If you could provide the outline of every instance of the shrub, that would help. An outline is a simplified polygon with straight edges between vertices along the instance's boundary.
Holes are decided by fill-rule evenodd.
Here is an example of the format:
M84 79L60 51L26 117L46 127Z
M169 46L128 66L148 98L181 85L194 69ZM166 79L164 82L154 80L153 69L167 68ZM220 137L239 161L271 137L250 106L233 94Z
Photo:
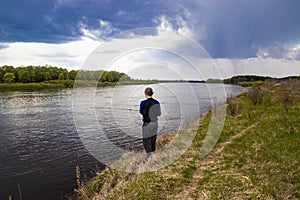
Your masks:
M231 117L232 115L233 117L238 115L238 105L236 101L235 100L234 96L231 94L230 93L227 97L226 101L227 103L227 115L228 113Z
M254 105L257 105L262 103L263 99L263 92L262 92L260 87L258 86L259 87L255 87L251 88L247 94L248 97Z

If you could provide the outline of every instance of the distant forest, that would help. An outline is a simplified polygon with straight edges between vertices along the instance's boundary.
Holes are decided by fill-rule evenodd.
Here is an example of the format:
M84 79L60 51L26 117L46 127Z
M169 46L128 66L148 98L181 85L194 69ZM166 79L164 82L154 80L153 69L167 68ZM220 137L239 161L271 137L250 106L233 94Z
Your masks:
M247 75L246 75L244 76L233 76L233 77L228 79L224 79L223 82L225 84L239 84L249 82L263 82L267 80L283 80L296 79L300 79L300 76L290 76L282 78L274 78L266 76Z
M95 71L90 71L74 70L68 71L67 69L55 67L43 66L35 66L17 67L9 66L5 65L5 66L0 67L0 83L13 83L17 82L22 83L38 83L47 81L58 80L76 80L74 79L83 80L106 82L131 81L131 78L124 73L119 72L115 71L100 71L102 70Z
M0 68L0 83L39 83L43 82L54 81L69 80L69 82L73 82L74 80L93 81L97 81L100 83L106 83L104 82L115 83L120 81L129 82L142 82L146 80L134 80L130 77L127 74L115 71L105 71L101 70L93 71L73 70L69 71L67 69L49 66L27 66L15 67L6 65L1 67ZM245 76L234 76L230 78L222 80L218 79L209 79L205 81L191 80L148 80L156 83L159 82L181 82L210 83L214 83L235 84L247 86L247 84L252 82L261 83L267 80L277 80L296 79L300 79L300 76L291 76L283 78L274 78L266 76L247 75Z

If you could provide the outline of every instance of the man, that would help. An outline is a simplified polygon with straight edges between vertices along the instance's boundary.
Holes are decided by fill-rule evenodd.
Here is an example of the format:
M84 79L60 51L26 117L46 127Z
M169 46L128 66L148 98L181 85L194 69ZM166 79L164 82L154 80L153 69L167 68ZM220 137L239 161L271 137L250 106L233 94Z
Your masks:
M142 114L143 118L142 132L143 136L143 145L146 151L147 155L147 159L150 157L151 153L155 151L156 149L156 140L157 136L158 124L157 122L158 118L161 114L160 102L152 98L154 92L153 92L152 88L147 87L144 92L146 99L140 102L140 114Z

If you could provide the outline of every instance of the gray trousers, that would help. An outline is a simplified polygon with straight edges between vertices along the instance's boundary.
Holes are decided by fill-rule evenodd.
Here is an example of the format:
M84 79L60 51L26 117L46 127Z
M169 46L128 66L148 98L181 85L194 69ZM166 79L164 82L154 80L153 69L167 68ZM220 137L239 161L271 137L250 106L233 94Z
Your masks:
M143 143L143 145L147 153L154 152L156 149L156 140L157 136L158 124L157 122L152 122L148 123L144 123L142 127Z

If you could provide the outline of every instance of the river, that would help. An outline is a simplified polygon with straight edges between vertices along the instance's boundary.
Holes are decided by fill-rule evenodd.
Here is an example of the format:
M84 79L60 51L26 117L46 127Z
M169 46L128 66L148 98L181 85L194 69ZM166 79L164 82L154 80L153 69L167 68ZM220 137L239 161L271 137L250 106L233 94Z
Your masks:
M85 136L89 133L77 133L78 127L83 131L85 127L79 127L74 117L81 116L84 123L89 124L89 117L84 115L84 111L78 105L88 102L87 96L83 95L77 96L74 100L74 90L62 90L31 92L0 92L0 199L8 199L9 194L15 199L19 199L19 187L24 200L52 200L61 199L72 193L76 187L75 166L80 165L82 179L86 181L94 175L96 171L104 167L102 163L93 157L89 151L95 144L92 140L88 142ZM141 117L138 112L139 103L143 98L143 90L146 85L130 85L124 86L102 88L95 91L88 88L79 90L88 94L94 93L94 104L88 106L95 111L97 119L102 126L104 131L119 145L126 149L134 148L141 149L141 141L139 137L141 122ZM218 84L207 84L193 83L187 85L194 90L191 92L185 88L187 84L179 83L164 83L152 85L155 93L154 97L160 100L163 113L159 120L159 134L172 131L187 124L189 119L202 114L212 107L211 98L215 98L224 94L224 87L227 94L231 93L236 95L246 89L237 86ZM125 136L121 132L131 133ZM89 143L88 147L83 144ZM97 143L98 147L102 145Z

